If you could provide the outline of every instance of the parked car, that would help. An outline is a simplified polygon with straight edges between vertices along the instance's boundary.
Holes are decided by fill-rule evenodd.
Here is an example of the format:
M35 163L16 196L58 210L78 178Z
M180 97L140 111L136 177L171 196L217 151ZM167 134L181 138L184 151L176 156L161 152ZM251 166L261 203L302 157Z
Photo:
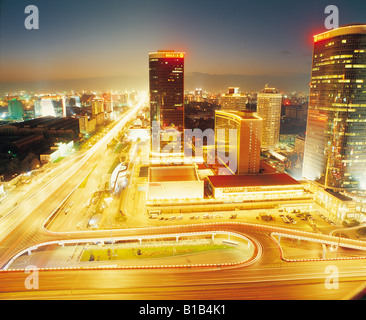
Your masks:
M261 219L261 220L266 221L273 221L274 219L270 214L263 212L262 211L259 215Z
M280 216L285 223L290 223L290 220L285 216L281 214Z

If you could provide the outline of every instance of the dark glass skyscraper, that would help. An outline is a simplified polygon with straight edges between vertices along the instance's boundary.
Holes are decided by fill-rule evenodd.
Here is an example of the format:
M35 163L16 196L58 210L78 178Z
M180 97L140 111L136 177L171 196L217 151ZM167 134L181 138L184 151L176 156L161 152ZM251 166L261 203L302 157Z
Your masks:
M348 25L314 36L314 44L309 106L303 170L304 177L318 182L326 188L366 188L366 25Z
M150 93L151 119L159 122L162 129L169 127L175 127L178 129L183 129L184 125L184 53L179 52L158 50L158 52L149 54L149 69Z
M159 124L162 131L173 128L183 133L184 125L184 53L171 50L158 50L158 52L150 53L149 56L149 79L150 101L150 110L151 124L155 121ZM161 137L152 136L153 139L160 139Z

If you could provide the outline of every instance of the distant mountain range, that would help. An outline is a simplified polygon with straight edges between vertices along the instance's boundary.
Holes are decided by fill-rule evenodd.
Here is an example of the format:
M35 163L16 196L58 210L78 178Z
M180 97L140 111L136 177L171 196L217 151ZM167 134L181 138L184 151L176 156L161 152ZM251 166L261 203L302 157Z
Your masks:
M220 75L195 72L185 74L185 91L193 90L196 88L201 88L205 91L212 92L226 92L229 86L238 86L242 92L252 92L261 90L267 84L278 89L283 92L291 92L295 91L302 92L309 92L310 74L286 74L274 76L275 75ZM14 83L0 83L0 93L15 92L22 90L39 93L44 92L46 93L60 91L58 92L75 90L77 92L82 90L91 91L126 90L148 90L148 75L144 76L123 76L91 78L85 79L77 79L50 81Z

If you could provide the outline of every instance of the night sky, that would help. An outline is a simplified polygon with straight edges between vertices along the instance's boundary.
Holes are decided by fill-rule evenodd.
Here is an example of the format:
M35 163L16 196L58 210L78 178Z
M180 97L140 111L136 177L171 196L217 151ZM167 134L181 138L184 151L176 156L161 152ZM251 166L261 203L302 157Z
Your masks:
M75 88L88 90L105 89L148 89L148 53L161 49L173 49L186 52L185 69L187 91L201 86L204 90L226 90L227 86L238 85L244 91L258 91L267 83L284 91L308 91L311 67L312 35L325 31L324 22L326 15L323 10L331 3L339 8L341 25L352 23L366 23L366 0L333 1L309 0L301 2L297 0L261 1L236 1L198 0L194 1L158 0L84 0L1 0L0 59L0 92L19 89L50 90ZM24 10L29 3L38 6L40 19L39 30L27 30L24 26L25 15Z

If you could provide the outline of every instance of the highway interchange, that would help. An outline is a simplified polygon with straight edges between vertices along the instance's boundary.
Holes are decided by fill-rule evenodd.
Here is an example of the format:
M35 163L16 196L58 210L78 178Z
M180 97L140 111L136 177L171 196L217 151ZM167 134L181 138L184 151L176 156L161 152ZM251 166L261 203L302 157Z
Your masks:
M135 228L113 230L113 237L144 236L161 234L174 235L186 232L205 232L226 231L244 235L256 241L259 253L258 258L253 263L230 266L219 265L202 267L140 269L130 268L83 268L39 270L39 289L29 291L24 284L28 275L24 270L12 271L7 268L9 261L16 255L32 247L37 247L46 242L55 241L61 244L65 241L79 242L83 239L98 240L111 240L111 230L68 231L59 232L46 229L44 224L52 215L69 197L94 168L96 163L103 163L108 144L126 124L141 108L146 100L143 100L131 109L117 125L86 152L80 155L76 155L67 160L67 168L52 171L52 178L47 173L34 190L30 190L24 200L11 209L0 221L1 236L0 247L0 299L184 299L266 299L349 299L360 290L366 280L365 259L349 259L288 262L283 259L281 250L276 241L271 235L275 232L295 237L301 237L334 245L339 243L342 247L366 249L366 242L302 231L293 227L280 227L273 225L226 220L166 225L158 227L146 226ZM327 289L327 266L335 266L339 272L338 276L339 285L337 289Z

